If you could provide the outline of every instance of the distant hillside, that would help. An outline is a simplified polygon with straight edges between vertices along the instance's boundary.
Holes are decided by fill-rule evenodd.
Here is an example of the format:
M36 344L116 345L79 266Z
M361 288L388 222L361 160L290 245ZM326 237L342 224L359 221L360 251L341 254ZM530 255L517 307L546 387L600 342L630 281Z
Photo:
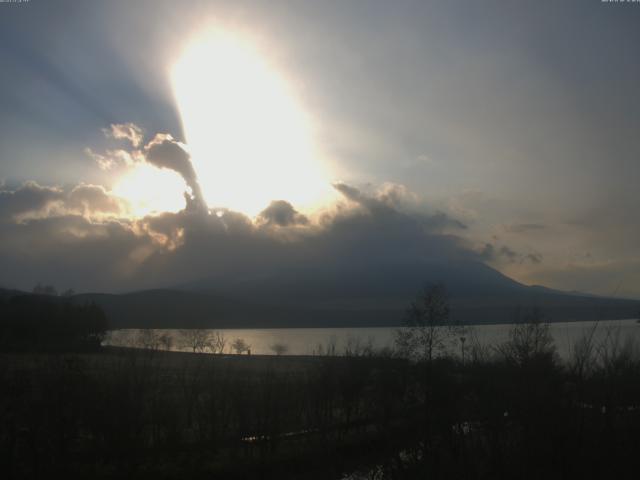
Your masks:
M119 295L94 293L77 295L73 298L77 302L94 302L103 308L114 328L141 328L145 327L164 328L197 327L254 327L264 320L274 324L276 319L284 318L289 312L274 307L253 305L211 294L204 294L174 290L149 290Z
M231 299L211 294L170 290L155 290L120 295L90 294L76 296L74 301L81 302L93 301L103 308L113 328L246 328L392 326L400 324L405 307L381 306L377 309L370 305L362 307L356 305L330 308L306 308L298 306L276 306ZM640 302L628 300L600 299L580 296L531 292L509 296L482 296L451 299L453 318L466 323L501 323L514 321L518 307L539 306L550 321L634 318L640 307Z
M640 301L602 298L589 295L561 292L544 287L523 285L480 262L420 262L387 264L381 259L356 268L328 267L322 270L300 268L233 278L209 278L173 289L138 292L122 295L78 295L77 301L92 300L103 307L115 327L208 327L227 328L391 326L400 324L406 307L425 283L443 282L449 290L453 317L462 323L501 323L514 321L519 308L539 307L550 321L634 318L640 309Z
M171 328L196 327L227 328L387 326L400 325L406 307L426 283L443 282L449 291L453 318L463 323L501 323L515 321L518 309L538 306L550 321L636 318L640 309L640 301L615 299L558 291L540 286L526 286L477 261L390 263L375 259L366 265L344 268L333 266L311 271L302 267L274 272L257 272L250 276L212 277L171 289L143 291L117 295L96 293L75 295L73 301L81 303L94 302L103 308L113 328L142 327Z

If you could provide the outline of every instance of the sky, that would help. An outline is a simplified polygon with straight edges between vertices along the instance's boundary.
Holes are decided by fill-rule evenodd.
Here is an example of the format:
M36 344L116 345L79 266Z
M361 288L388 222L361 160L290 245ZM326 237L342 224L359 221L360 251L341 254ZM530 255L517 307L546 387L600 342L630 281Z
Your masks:
M0 285L29 289L39 281L79 291L119 291L177 285L210 275L257 274L266 266L312 264L315 257L345 260L357 245L376 246L366 251L378 258L462 258L485 263L519 282L611 296L640 298L640 217L637 212L640 171L640 65L637 53L640 37L640 3L581 1L334 1L93 1L34 0L0 4Z

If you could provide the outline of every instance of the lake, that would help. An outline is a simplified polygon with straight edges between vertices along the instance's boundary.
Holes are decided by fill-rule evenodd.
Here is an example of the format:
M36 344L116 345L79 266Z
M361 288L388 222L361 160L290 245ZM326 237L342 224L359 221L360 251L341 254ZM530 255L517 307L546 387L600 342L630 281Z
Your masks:
M211 333L220 332L226 341L224 353L233 353L231 343L237 339L242 339L250 347L251 355L273 355L275 345L283 345L287 355L315 355L333 352L339 355L344 354L346 348L357 349L370 345L376 349L393 346L396 327L378 327L376 328L292 328L270 329L222 329L210 330ZM594 339L597 345L607 338L616 338L620 341L632 340L637 342L640 331L640 324L634 319L625 320L570 322L550 323L550 331L554 339L558 352L562 358L568 358L574 343L595 328ZM466 335L467 339L474 336L481 345L497 345L507 340L512 324L497 324L493 325L474 325ZM143 330L133 329L123 329L110 332L103 345L118 346L140 346ZM165 334L171 339L171 350L186 351L191 350L183 344L182 330L174 329L158 329L149 331L158 337ZM450 347L453 352L459 351L461 342L457 339Z

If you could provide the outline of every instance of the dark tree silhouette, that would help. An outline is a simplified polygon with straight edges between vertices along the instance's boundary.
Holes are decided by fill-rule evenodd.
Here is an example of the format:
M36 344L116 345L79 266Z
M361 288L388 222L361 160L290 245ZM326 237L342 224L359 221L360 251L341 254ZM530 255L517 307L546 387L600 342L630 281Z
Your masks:
M445 287L441 284L427 285L410 305L405 314L404 323L404 328L399 329L396 333L396 344L400 352L405 356L430 361L437 355L447 350L447 342L462 333L462 327L453 323L451 319L448 295Z
M56 296L58 295L56 288L52 285L44 285L40 283L39 283L34 286L32 293L39 295L43 295Z
M67 300L36 295L17 295L0 304L0 349L7 351L86 351L99 349L108 329L108 322L102 310L93 303L82 305L77 305Z

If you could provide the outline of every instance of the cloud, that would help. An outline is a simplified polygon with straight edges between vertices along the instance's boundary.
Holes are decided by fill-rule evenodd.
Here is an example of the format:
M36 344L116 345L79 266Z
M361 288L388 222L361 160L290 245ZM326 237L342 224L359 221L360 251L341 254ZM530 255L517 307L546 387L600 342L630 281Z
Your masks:
M480 261L480 257L463 238L442 231L443 224L456 228L456 221L440 214L416 214L395 206L399 201L398 192L383 188L369 194L349 185L340 183L339 191L345 192L345 200L330 208L310 217L301 214L285 201L273 201L255 222L242 213L222 209L208 216L193 208L136 219L122 217L127 205L101 186L82 184L68 190L29 183L17 190L0 192L0 210L4 224L0 237L0 282L30 288L38 280L78 290L95 289L118 291L186 284L203 278L216 277L229 284L251 278L268 278L284 271L300 271L300 281L312 280L317 272L332 271L353 274L367 268L386 265L407 265L417 268L425 262L465 260ZM166 168L184 168L189 157L177 155L173 140L163 139L150 147L152 160ZM16 215L29 213L23 221L16 221Z
M372 213L379 214L386 212L390 212L416 201L416 197L404 186L391 183L386 183L372 193L369 193L357 187L340 182L333 183L333 187L347 199Z
M203 213L207 212L207 208L196 173L185 145L175 140L169 133L157 133L154 138L140 149L136 148L129 151L122 149L107 150L103 153L97 153L90 149L85 149L85 153L91 157L102 170L131 169L138 165L146 163L160 169L172 170L182 177L189 189L184 195L187 209ZM107 131L108 135L114 138L129 138L133 146L139 146L142 138L140 129L131 123L122 125L111 125L111 130Z
M65 203L68 209L72 209L80 211L83 216L92 216L96 214L110 214L114 216L121 216L127 212L127 204L123 199L113 196L103 187L98 185L80 184L72 189L67 196Z
M30 180L14 190L0 190L0 223L19 222L41 218L65 216L69 214L83 216L88 218L109 216L120 217L127 214L129 206L127 201L113 195L101 186L85 184L80 184L70 189L40 185Z
M32 181L28 181L19 188L15 190L0 190L0 222L16 220L25 215L37 213L46 214L54 204L61 202L64 198L64 193L59 187L50 187L42 186Z
M542 263L543 258L542 254L538 253L530 253L525 256L525 259L529 261L534 264L538 264Z
M164 168L172 170L181 175L191 190L191 194L196 206L203 209L207 207L198 181L196 173L191 162L189 153L186 150L184 145L174 140L172 136L168 134L157 134L144 148L145 157L147 162L159 168Z
M277 200L271 202L269 206L258 215L259 221L267 225L272 225L281 227L285 227L295 225L307 225L309 221L306 216L303 215L296 211L290 203L283 200Z
M496 258L495 247L490 243L485 243L479 253L480 258L481 258L486 261L490 261Z
M499 250L499 254L507 259L508 261L512 262L516 261L518 257L518 253L509 247L505 245L503 245Z
M84 152L97 163L100 169L106 171L118 168L129 167L139 162L144 161L144 158L139 150L135 150L131 152L122 149L108 150L104 154L100 154L88 148Z
M397 216L399 212L406 210L412 211L412 206L418 202L417 197L404 186L390 183L386 183L372 194L368 194L353 186L342 183L334 183L334 188L350 201L358 205L370 214L377 216ZM460 221L442 212L437 212L429 214L413 211L412 216L421 222L425 228L432 230L452 228L453 229L467 229L466 225Z
M513 263L522 264L529 262L532 264L540 264L543 259L543 254L536 252L521 253L506 245L501 245L498 249L493 243L485 243L479 253L480 257L484 260L489 262L500 263L515 264Z
M80 291L93 290L116 290L120 281L125 283L149 254L157 249L148 235L140 235L133 225L123 220L105 220L97 222L75 214L34 219L25 222L6 224L0 231L0 268L2 272L0 282L5 285L13 285L28 289L39 281L57 285L73 287Z
M137 148L141 145L144 137L143 130L133 123L125 123L123 124L111 124L109 129L103 129L103 131L107 137L117 139L125 139L129 141L133 147Z

